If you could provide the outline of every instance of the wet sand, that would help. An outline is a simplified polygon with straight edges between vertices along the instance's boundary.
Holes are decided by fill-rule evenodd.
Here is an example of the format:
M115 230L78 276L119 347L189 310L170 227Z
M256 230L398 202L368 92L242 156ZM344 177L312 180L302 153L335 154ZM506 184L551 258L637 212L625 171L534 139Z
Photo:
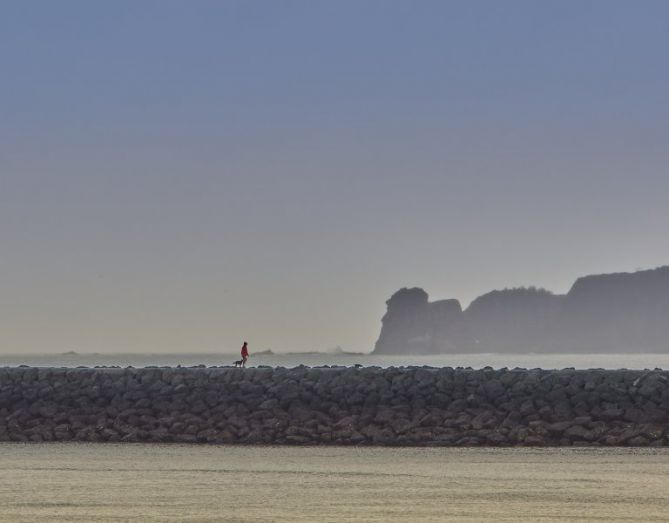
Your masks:
M472 449L417 448L271 447L115 444L5 444L0 444L0 521L215 521L242 522L531 521L669 521L669 449L482 448Z

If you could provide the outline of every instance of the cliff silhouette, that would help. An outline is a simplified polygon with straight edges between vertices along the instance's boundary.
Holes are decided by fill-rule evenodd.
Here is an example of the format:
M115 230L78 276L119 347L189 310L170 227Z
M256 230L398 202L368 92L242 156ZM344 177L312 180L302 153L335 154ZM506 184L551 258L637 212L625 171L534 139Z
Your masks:
M476 298L464 311L456 298L430 302L427 292L420 288L402 288L387 301L387 311L382 320L382 329L374 350L375 354L428 354L486 352L669 352L669 265L652 270L587 276L578 279L566 295L556 295L547 290L533 287L495 290Z

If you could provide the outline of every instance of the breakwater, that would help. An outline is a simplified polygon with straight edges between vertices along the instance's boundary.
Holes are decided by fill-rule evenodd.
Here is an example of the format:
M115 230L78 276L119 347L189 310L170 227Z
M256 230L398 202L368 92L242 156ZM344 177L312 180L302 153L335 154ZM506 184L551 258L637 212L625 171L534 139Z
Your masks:
M669 446L669 373L658 370L558 370L430 368L245 368L220 368L67 369L53 368L0 368L0 441L176 442L197 443L286 444L494 446Z

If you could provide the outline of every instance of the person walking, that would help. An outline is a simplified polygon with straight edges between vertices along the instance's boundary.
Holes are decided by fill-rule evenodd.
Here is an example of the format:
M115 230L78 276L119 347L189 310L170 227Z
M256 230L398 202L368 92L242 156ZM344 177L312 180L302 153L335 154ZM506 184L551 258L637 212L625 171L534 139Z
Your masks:
M242 367L245 367L247 359L248 359L249 355L248 349L248 345L246 341L245 340L241 349Z

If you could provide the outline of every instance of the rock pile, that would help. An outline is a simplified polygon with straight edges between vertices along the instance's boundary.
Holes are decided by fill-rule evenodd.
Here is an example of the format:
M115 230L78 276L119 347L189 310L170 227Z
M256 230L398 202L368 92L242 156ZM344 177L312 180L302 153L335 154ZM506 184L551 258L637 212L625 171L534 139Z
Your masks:
M296 368L206 368L84 369L0 368L0 441L176 442L199 443L475 446L590 446L605 445L656 446L669 445L669 373L661 371L556 370L431 368Z

